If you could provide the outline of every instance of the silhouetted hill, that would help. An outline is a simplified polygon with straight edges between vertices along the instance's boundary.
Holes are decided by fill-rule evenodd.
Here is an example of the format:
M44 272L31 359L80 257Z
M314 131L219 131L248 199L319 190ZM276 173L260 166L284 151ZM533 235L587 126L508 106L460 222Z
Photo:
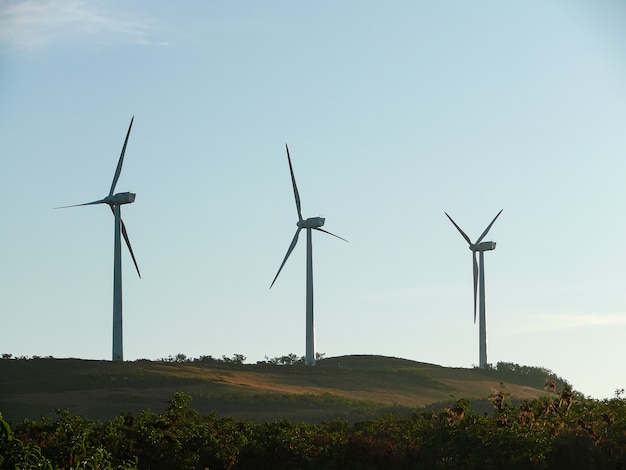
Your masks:
M493 390L503 387L512 400L532 399L548 393L543 388L551 371L508 364L499 365L498 370L449 368L402 359L380 356L354 355L323 359L314 368L302 365L244 364L197 360L182 362L147 361L115 362L72 359L0 359L0 411L7 420L15 422L55 415L54 409L68 409L72 413L96 419L109 419L123 412L139 412L146 409L160 411L166 408L168 399L176 392L185 392L193 397L192 406L202 414L215 413L219 416L229 416L261 421L286 418L296 421L318 422L338 418L353 420L368 419L390 413L409 413L416 407L443 405L458 397L475 400L476 406L484 406ZM560 390L564 383L552 375L552 379Z

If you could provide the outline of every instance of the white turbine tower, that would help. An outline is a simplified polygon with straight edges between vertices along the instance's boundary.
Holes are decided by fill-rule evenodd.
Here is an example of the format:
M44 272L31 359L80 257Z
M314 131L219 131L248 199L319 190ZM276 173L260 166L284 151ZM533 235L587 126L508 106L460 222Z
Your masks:
M297 229L294 237L275 277L269 289L271 289L282 269L297 243L300 231L306 228L307 236L306 286L306 346L305 365L315 365L315 342L314 325L313 302L313 282L312 249L312 230L317 230L328 234L345 241L348 241L321 228L325 222L325 218L319 217L314 217L303 220L301 209L301 204L287 144L286 146L287 154L298 216Z
M502 211L502 209L495 217L474 244L470 239L454 221L448 214L444 212L450 220L469 244L469 248L473 253L473 271L474 293L474 324L476 320L477 288L479 288L480 295L479 322L479 368L485 368L487 364L487 348L486 325L485 300L484 258L484 252L496 249L496 242L489 241L483 242L482 241ZM476 253L479 253L479 265L476 259Z
M113 194L122 169L123 161L134 118L133 116L130 123L108 196L102 199L87 203L61 207L63 208L102 204L108 204L112 211L114 216L115 231L114 232L114 274L113 297L113 333L112 356L112 361L123 361L122 301L122 280L121 257L121 242L120 233L124 238L130 253L139 277L141 276L127 233L125 226L121 218L121 205L126 204L133 203L135 199L135 193L128 192Z

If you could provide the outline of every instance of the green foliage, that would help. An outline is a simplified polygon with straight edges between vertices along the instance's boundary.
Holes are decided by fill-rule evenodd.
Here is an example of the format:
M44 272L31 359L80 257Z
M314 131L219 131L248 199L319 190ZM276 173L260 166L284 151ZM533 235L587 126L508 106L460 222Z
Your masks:
M486 370L497 371L500 377L506 379L513 383L522 383L532 381L538 384L544 384L552 383L557 389L566 386L572 387L566 380L560 377L547 368L539 367L526 366L508 362L498 362L495 367L491 366Z
M107 422L92 421L58 409L56 419L43 419L39 422L27 421L12 427L0 415L0 468L15 469L207 469L414 469L546 469L550 468L587 469L622 468L626 467L626 400L620 397L599 401L580 397L567 386L553 395L524 402L517 406L511 406L503 389L495 390L490 399L494 408L493 416L472 412L469 400L459 399L439 411L415 410L408 416L391 415L352 424L347 421L335 420L319 424L294 423L286 419L258 423L230 418L217 418L215 413L203 417L191 407L192 397L184 393L175 393L168 401L167 409L160 414L147 409L136 416L126 412Z
M191 358L182 353L178 353L174 356L171 355L166 358L159 359L160 362L183 363L201 363L214 365L225 364L234 364L241 365L245 362L246 356L239 354L235 354L231 357L224 355L220 358L215 358L210 355L203 355L197 358ZM138 361L146 361L144 358Z
M274 365L285 366L304 365L305 361L304 355L300 357L293 353L291 353L286 355L278 357L273 358L269 358L265 355L265 362Z

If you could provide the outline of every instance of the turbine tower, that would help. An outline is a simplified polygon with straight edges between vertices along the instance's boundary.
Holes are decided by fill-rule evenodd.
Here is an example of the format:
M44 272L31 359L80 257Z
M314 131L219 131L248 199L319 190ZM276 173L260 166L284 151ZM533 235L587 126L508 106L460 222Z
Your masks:
M496 242L489 241L481 242L503 210L502 208L495 217L474 244L470 239L446 212L444 212L463 237L469 243L469 248L473 253L474 310L474 324L476 322L477 287L480 293L479 310L479 368L485 368L487 364L487 348L486 325L485 300L484 260L484 252L496 249ZM479 252L479 261L477 264L476 255Z
M128 192L114 194L115 188L121 172L125 153L134 118L133 116L130 123L108 196L102 199L82 204L60 207L62 208L101 204L108 204L111 209L114 216L114 272L113 295L113 330L112 361L123 361L122 299L122 280L121 257L121 235L123 236L138 274L141 277L140 273L128 236L125 226L121 218L121 206L125 204L133 203L135 199L136 193Z
M326 233L342 240L348 241L340 237L321 228L325 222L325 218L319 217L312 217L307 219L303 219L301 209L301 204L288 147L286 143L286 148L291 177L295 199L298 218L297 229L294 237L275 277L270 286L270 290L274 284L287 260L295 247L301 230L306 228L307 238L306 275L306 344L305 365L315 365L315 342L314 325L313 302L313 277L312 254L312 229Z

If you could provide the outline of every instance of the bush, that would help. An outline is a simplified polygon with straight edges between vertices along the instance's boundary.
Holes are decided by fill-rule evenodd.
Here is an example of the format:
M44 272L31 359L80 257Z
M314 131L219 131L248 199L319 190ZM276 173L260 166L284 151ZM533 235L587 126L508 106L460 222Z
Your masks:
M520 469L577 468L594 469L626 467L626 400L618 396L610 400L598 401L579 397L567 387L554 395L512 406L504 399L505 393L497 390L491 398L495 410L492 416L471 412L469 400L460 399L439 411L416 410L409 416L392 416L350 424L346 421L335 420L317 425L280 420L257 424L243 420L200 415L191 407L192 397L178 392L170 398L166 412L143 411L137 416L127 413L103 423L72 415L65 410L58 410L56 419L43 419L39 422L26 421L12 428L0 415L0 468L31 469L200 469L365 469L388 468Z

